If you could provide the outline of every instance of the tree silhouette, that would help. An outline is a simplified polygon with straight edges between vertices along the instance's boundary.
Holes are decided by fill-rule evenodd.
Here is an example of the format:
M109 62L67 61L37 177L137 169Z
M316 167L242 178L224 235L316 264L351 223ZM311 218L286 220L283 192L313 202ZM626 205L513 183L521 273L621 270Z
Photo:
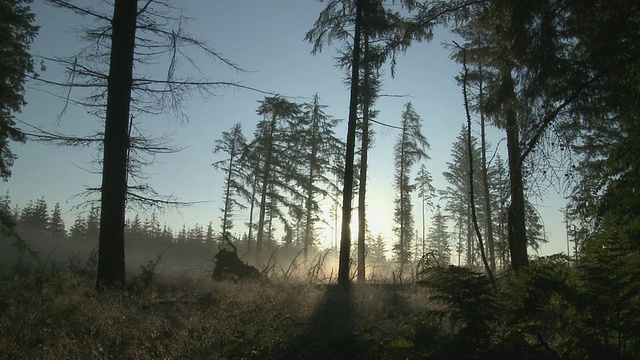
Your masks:
M301 112L300 106L281 97L266 97L260 104L256 112L263 117L256 130L256 138L252 144L252 151L259 160L260 166L256 169L259 175L260 189L259 216L256 243L256 255L261 256L265 238L265 226L267 225L268 240L271 240L273 218L276 216L284 220L286 216L278 207L278 203L288 206L297 206L297 204L289 202L279 190L283 189L295 192L294 188L289 186L289 182L302 179L299 171L297 153L291 150L296 148L294 129Z
M222 133L222 138L215 141L214 154L222 152L227 154L228 158L214 162L213 167L217 169L221 169L225 174L223 204L221 221L221 233L226 234L229 230L233 228L232 216L235 207L245 208L244 204L240 203L233 195L240 195L245 198L250 198L250 195L244 186L246 177L246 165L242 164L241 159L242 155L246 152L246 139L242 132L242 127L240 123L236 123L230 130Z
M402 131L394 147L395 167L394 182L394 186L397 192L395 203L394 219L395 223L394 231L398 239L398 243L394 246L400 265L402 270L411 256L411 243L415 236L413 213L412 210L411 195L416 186L410 182L411 167L416 163L422 159L429 158L425 150L429 148L429 144L421 131L422 120L413 108L410 101L405 106L401 119Z
M89 144L93 143L102 145L102 186L88 189L101 192L100 237L98 272L96 286L98 290L122 287L125 279L124 256L124 234L126 203L144 205L182 205L172 197L161 197L147 184L138 182L137 173L145 163L140 156L176 152L169 144L166 136L150 140L140 132L134 121L140 114L159 114L171 110L175 116L184 119L181 107L185 92L197 89L205 93L222 86L238 86L232 83L177 78L176 72L178 60L187 53L181 50L185 47L193 47L235 69L240 69L201 41L188 34L183 26L183 18L174 16L176 8L168 2L161 0L147 0L138 7L138 1L117 0L113 4L113 11L80 6L61 0L46 0L50 4L93 19L90 29L85 34L90 43L80 54L69 59L49 58L44 60L57 62L71 70L71 77L67 84L40 78L36 80L44 84L69 88L78 87L95 90L85 99L67 101L87 106L90 113L105 119L105 134L80 138L71 136L39 134L42 138L67 145ZM133 68L134 60L141 64L158 62L164 56L168 56L166 79L155 78L143 74L144 66ZM134 131L141 135L134 137Z
M422 251L421 256L426 255L426 206L433 207L433 203L432 199L436 196L436 191L432 184L432 177L424 164L421 164L415 180L418 191L418 197L422 199L421 203L422 221L422 243L421 249Z
M303 182L305 224L303 247L304 258L307 259L309 247L313 244L315 225L319 220L320 209L317 197L325 198L339 189L333 189L333 175L338 174L340 170L335 165L343 148L342 142L335 137L334 129L340 121L328 115L324 111L325 106L321 105L317 93L311 103L302 104L304 115L300 118L301 122L296 127L304 141L305 160L303 166L306 170L306 176Z
M437 204L436 210L432 218L431 225L428 232L427 254L428 252L436 259L438 266L444 266L450 263L452 254L450 242L450 235L448 231L447 218L442 212L441 207Z
M339 63L346 66L349 70L350 103L347 129L342 208L342 217L338 282L342 285L347 285L349 281L349 273L351 238L351 232L350 228L354 182L354 165L359 99L362 94L360 73L362 69L370 71L363 63L364 47L367 40L363 41L363 36L368 39L370 34L373 38L384 38L386 46L378 63L384 63L388 56L392 56L394 65L396 52L405 50L413 39L424 36L423 28L418 30L409 35L400 35L401 31L394 31L405 27L399 14L386 11L379 0L331 0L320 14L312 29L307 32L305 39L313 44L313 54L320 52L325 44L329 44L337 40L345 43L343 52L344 56L339 59ZM378 17L382 12L393 18L393 22L387 22L385 28L375 27L374 19L378 20L385 17ZM412 1L400 1L409 10L416 4ZM362 243L360 256L363 257L364 245ZM367 55L367 61L372 61L372 57ZM364 270L362 270L359 276L364 277ZM368 101L372 101L373 97L368 97ZM375 36L376 32L384 34ZM366 226L361 227L365 232ZM368 77L363 81L369 81ZM366 116L370 116L367 110ZM363 261L360 267L364 267Z
M0 0L0 38L2 42L0 49L0 98L0 179L6 181L11 175L10 167L14 164L15 156L9 147L9 141L25 142L25 136L16 126L13 113L19 112L26 103L24 99L24 84L29 75L35 74L32 57L28 50L38 31L38 27L32 24L34 20L34 15L28 5L30 1L20 0ZM14 233L16 221L6 209L0 207L0 231Z
M461 130L452 147L451 152L452 159L447 164L448 171L443 172L444 179L450 184L445 189L440 192L443 197L446 201L445 210L454 221L456 225L458 240L457 250L460 258L460 253L466 252L465 260L467 266L473 266L476 259L476 247L474 246L472 230L472 221L469 196L470 170L470 165L468 147L468 137L466 126L462 126ZM472 152L475 159L474 163L479 164L480 156L480 152L477 145L477 139L473 136L471 140ZM479 169L476 165L473 170L477 176L474 177L474 186L477 187L481 186ZM480 210L480 217L484 215Z

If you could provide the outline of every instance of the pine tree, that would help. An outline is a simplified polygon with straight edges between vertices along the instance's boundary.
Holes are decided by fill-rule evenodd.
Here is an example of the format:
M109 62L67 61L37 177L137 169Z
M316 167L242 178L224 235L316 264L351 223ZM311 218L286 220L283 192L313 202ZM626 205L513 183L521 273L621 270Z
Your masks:
M396 224L394 228L394 232L399 239L394 248L402 270L411 255L411 243L414 238L414 222L412 210L411 195L415 187L410 181L411 167L420 160L428 157L425 151L429 145L421 130L421 119L413 108L412 103L408 101L402 114L402 122L401 120L402 131L394 147L395 165L394 186L397 192L395 203L394 220Z
M247 175L246 174L246 165L241 162L241 158L246 151L246 138L243 136L241 123L235 123L231 130L222 132L222 139L216 140L213 152L215 154L223 152L229 156L225 159L213 163L213 167L217 169L221 169L225 174L223 201L222 215L221 220L221 233L225 234L233 228L232 218L234 213L235 208L243 209L247 207L236 199L235 195L239 195L250 200L251 196L245 187Z
M6 180L11 174L10 168L15 160L15 156L9 148L9 141L25 142L25 135L16 128L13 113L19 112L26 103L24 99L24 84L28 77L35 74L32 57L29 52L29 48L38 31L39 27L32 24L35 17L28 5L31 1L27 0L0 0L0 37L2 41L2 46L0 50L0 103L0 178ZM5 219L6 212L0 219ZM3 222L4 226L11 225Z
M365 43L370 40L377 39L382 39L387 42L385 50L376 61L383 64L390 55L394 58L397 51L404 50L413 39L430 37L421 27L408 36L403 36L399 34L405 28L397 13L385 9L380 0L336 0L328 3L326 8L321 12L312 29L307 32L305 39L314 44L313 54L321 51L325 43L330 44L333 40L345 41L343 53L347 55L338 60L349 70L350 97L344 170L340 251L338 282L342 285L349 285L351 246L351 212L354 186L356 133L357 128L359 99L362 94L360 73L363 68L366 72L370 70L363 58ZM412 1L400 1L403 6L410 10L416 3ZM373 20L385 19L382 27ZM363 256L364 246L361 246L360 256ZM361 216L360 222L364 223L365 216ZM371 56L367 56L367 62L372 60ZM364 232L367 226L360 225ZM363 214L366 207L362 206ZM365 116L369 116L366 109ZM350 38L352 43L347 43ZM369 81L368 77L363 81Z
M143 135L135 136L134 118L141 113L157 114L170 111L181 118L185 117L181 107L185 92L197 89L204 92L220 86L236 86L228 83L176 78L176 67L181 56L191 60L182 48L189 46L195 48L236 70L240 68L203 43L184 32L184 17L174 15L176 8L166 1L145 1L139 8L137 0L114 0L112 14L60 0L46 0L53 5L92 19L91 27L84 34L90 43L71 61L60 59L52 60L67 67L72 73L73 82L58 84L65 88L79 86L95 90L87 99L78 102L88 106L90 112L104 120L104 132L89 138L74 138L73 143L100 143L102 152L102 184L97 188L101 194L99 253L96 289L100 291L110 288L122 288L125 282L124 237L127 200L144 206L174 203L171 199L158 199L156 194L148 184L139 184L136 175L143 162L139 156L175 152L167 143L166 138L150 139ZM138 65L134 70L134 64L157 64L161 55L168 55L166 78L156 79L140 74ZM67 144L66 137L62 137L60 143ZM43 81L47 84L56 84L54 81Z
M207 228L204 241L205 242L205 246L209 248L213 248L213 245L215 241L214 231L213 229L212 222L210 221L207 226Z
M62 218L62 214L59 203L56 203L53 211L49 220L48 231L50 235L54 240L54 241L58 241L62 240L66 238L66 232L64 220Z
M422 199L421 207L422 215L422 222L421 220L422 228L421 255L424 256L426 252L426 211L427 207L433 207L433 202L432 200L435 196L436 191L432 184L432 177L424 164L421 164L417 175L415 179L417 190L418 188L418 197Z
M300 171L300 153L296 151L300 146L301 139L297 138L295 129L301 112L300 106L276 95L275 97L267 97L261 102L257 110L258 115L263 116L263 120L258 123L255 140L251 144L252 157L258 160L259 165L256 169L260 188L259 215L256 243L256 254L261 257L264 243L272 241L271 234L273 218L277 217L286 223L286 214L278 206L293 207L300 205L295 200L289 201L283 191L287 191L292 195L302 196L291 183L300 181L304 178ZM265 227L268 221L268 226L266 234L270 236L265 238Z
M129 219L126 223L125 232L125 237L128 241L135 242L145 242L146 238L144 228L141 220L138 214L136 214L133 220Z
M80 243L81 242L86 242L86 236L87 230L86 219L79 214L78 214L73 224L70 228L69 233L69 237L72 241Z
M451 153L452 159L447 164L448 171L443 173L444 178L450 184L440 193L446 201L445 210L454 221L458 239L456 251L459 259L464 252L466 265L470 266L475 264L476 258L476 247L473 238L473 231L471 223L471 217L469 185L469 161L466 126L462 126L460 133L452 147ZM481 156L475 137L472 137L472 142L474 160L474 164L479 165ZM481 185L480 170L478 166L475 166L474 173L479 176L474 176L474 186L478 189ZM483 212L479 210L479 217L483 219Z
M448 233L447 218L442 212L440 205L436 205L436 210L432 218L431 224L428 235L428 251L436 260L439 266L444 266L450 264L452 252L451 249L451 245L449 241L451 235Z
M156 214L157 213L153 212L150 218L145 219L143 226L143 231L147 239L158 242L161 238L162 230Z
M302 171L307 174L303 183L304 207L304 237L302 242L304 258L307 259L309 248L314 244L315 236L315 225L320 219L320 208L317 197L324 198L337 191L333 187L333 176L340 171L335 166L335 161L339 156L343 147L341 141L336 138L334 128L339 124L340 120L335 119L324 112L325 106L320 104L320 97L316 94L311 103L306 103L302 105L304 113L296 129L304 140L304 146L306 153Z
M86 220L86 238L89 242L93 243L97 242L99 245L99 241L101 222L101 212L99 206L92 206L89 212L88 216Z

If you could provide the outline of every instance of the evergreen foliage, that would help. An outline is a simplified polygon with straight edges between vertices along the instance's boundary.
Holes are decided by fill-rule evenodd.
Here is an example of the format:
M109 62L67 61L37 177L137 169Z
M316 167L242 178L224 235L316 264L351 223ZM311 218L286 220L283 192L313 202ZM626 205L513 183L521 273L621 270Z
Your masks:
M408 101L401 116L402 131L394 147L394 159L395 165L394 184L397 194L395 201L394 219L395 223L394 232L398 239L394 249L402 270L411 256L411 246L415 236L414 222L411 199L411 195L415 189L415 185L411 183L411 167L420 160L428 158L426 151L429 147L429 143L422 133L422 120L413 108L412 104Z
M15 127L14 114L20 111L26 104L24 97L24 84L28 77L35 75L32 57L29 52L29 48L40 27L33 25L35 17L30 8L30 0L1 0L0 5L0 36L1 41L0 48L0 97L0 178L4 180L11 176L10 168L16 158L9 146L9 141L25 142L25 135ZM10 224L1 221L2 226L6 226ZM3 213L1 220L4 220L7 215Z
M450 233L448 232L447 217L443 214L439 205L437 205L436 210L431 219L431 225L427 237L427 251L426 253L433 257L438 265L443 266L449 265L451 261L452 251L450 240Z
M226 153L229 158L217 161L212 164L215 169L222 169L225 175L224 187L223 204L221 219L221 233L224 234L233 228L233 220L234 208L243 209L247 207L236 199L236 195L252 200L251 195L245 186L248 177L247 173L249 170L246 164L242 164L242 156L248 151L245 137L242 132L242 127L241 123L236 123L230 130L222 133L222 138L215 141L214 154L222 152Z

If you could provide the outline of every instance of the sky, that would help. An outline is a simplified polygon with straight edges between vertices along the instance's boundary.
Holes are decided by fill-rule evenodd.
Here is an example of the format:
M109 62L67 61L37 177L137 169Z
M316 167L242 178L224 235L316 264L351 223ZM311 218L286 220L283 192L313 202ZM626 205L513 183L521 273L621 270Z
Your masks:
M327 47L318 55L311 55L312 45L304 41L304 35L312 26L325 3L309 0L191 0L175 2L189 19L186 27L193 36L204 41L246 71L232 71L215 59L193 53L197 69L183 60L181 74L231 82L291 97L295 101L309 101L317 92L328 114L344 120L348 114L349 93L344 84L344 71L335 66L337 42ZM219 87L212 97L194 93L183 103L183 110L189 121L184 122L167 115L142 115L138 119L141 129L153 135L172 134L173 146L184 149L176 154L158 155L153 165L145 169L146 180L159 194L172 195L183 201L200 203L184 208L157 213L162 221L176 231L184 226L218 224L222 202L223 176L210 165L222 157L212 153L215 141L235 123L241 122L246 138L251 138L256 124L260 119L255 110L265 95L253 91ZM447 186L442 175L450 158L451 148L465 121L461 90L454 79L462 67L449 59L449 51L442 46L453 39L446 29L437 29L432 42L416 44L398 59L395 76L391 79L389 67L385 67L382 94L407 96L380 98L376 105L381 122L397 125L405 102L410 101L423 120L423 133L431 144L426 165L433 177L436 190ZM9 193L14 203L24 207L28 201L44 197L50 207L60 202L69 228L86 200L98 200L98 194L82 195L86 188L99 186L98 150L94 148L68 148L29 141L25 144L10 144L17 157L9 182L0 184L0 191ZM27 106L15 118L53 132L87 136L102 129L103 123L83 108L70 104L65 107L66 90L28 83L26 87ZM369 156L368 213L371 230L391 240L393 212L393 147L398 135L396 130L373 125L375 132L374 147ZM33 55L47 57L68 57L76 53L84 43L78 32L90 20L49 6L42 0L35 0L32 5L40 31L31 48ZM543 217L549 242L541 247L541 255L566 251L566 234L560 210L565 201L551 188L545 197L533 200ZM42 65L38 59L37 69L43 79L65 80L64 70L47 60ZM489 129L489 141L494 145L499 144L498 153L506 153L503 133L497 129ZM162 63L152 64L136 64L136 70L162 77ZM335 130L338 137L346 138L346 120ZM415 203L416 228L421 229L419 205ZM72 88L70 97L80 97L83 93ZM243 213L236 220L238 224L245 221ZM143 219L152 215L148 212L139 214ZM26 124L20 124L23 130L30 130Z

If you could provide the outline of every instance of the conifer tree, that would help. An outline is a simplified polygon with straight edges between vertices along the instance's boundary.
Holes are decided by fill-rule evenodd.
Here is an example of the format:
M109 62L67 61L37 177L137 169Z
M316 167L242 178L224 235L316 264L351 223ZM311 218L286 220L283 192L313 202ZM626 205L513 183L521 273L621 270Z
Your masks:
M468 138L466 127L463 125L455 143L452 146L451 153L452 159L447 164L448 171L443 173L444 178L450 184L440 193L446 201L445 210L454 221L458 240L456 249L459 255L465 252L465 263L469 266L474 265L476 260L476 247L474 244L469 194L469 171ZM476 138L472 136L471 143L473 148L472 153L475 159L474 164L480 164L480 152L478 148ZM477 187L481 186L480 177L481 176L474 176L474 186ZM479 167L475 166L474 172L478 175L480 175ZM483 218L483 212L479 210L479 216Z
M186 121L181 106L185 92L198 89L202 94L222 86L238 86L232 83L176 78L177 64L181 57L188 57L185 47L192 47L236 70L242 70L203 42L194 38L184 30L184 17L175 16L175 6L166 1L153 0L142 2L135 0L114 0L111 12L105 9L80 6L64 0L46 0L52 5L91 19L91 25L85 34L91 44L71 59L53 58L48 59L71 69L73 81L61 83L43 79L44 84L72 88L78 86L95 90L88 98L79 102L88 106L90 113L104 119L104 132L95 136L83 137L62 137L60 142L64 144L100 144L102 152L102 181L100 186L91 189L100 191L101 200L99 253L96 289L100 291L110 288L123 288L125 279L124 242L125 212L128 201L144 206L180 205L171 197L159 197L149 184L138 183L137 172L144 163L140 156L153 156L159 153L171 153L177 151L169 146L167 138L150 139L142 135L136 136L135 118L141 114L170 113ZM142 74L145 67L133 64L157 63L164 54L168 56L166 77L159 79Z
M422 159L428 158L426 151L429 147L427 139L422 135L421 126L421 119L413 108L410 101L405 106L401 119L401 123L402 131L394 147L395 167L394 182L394 186L397 192L395 203L394 219L395 223L394 232L399 240L394 247L400 264L402 270L411 255L411 243L414 238L414 223L411 199L411 195L416 186L410 182L411 169L414 164Z
M229 156L226 159L217 161L213 163L213 167L217 169L222 169L225 175L224 187L223 204L221 222L221 233L224 235L233 228L233 224L232 219L235 207L242 209L247 207L236 199L235 195L239 195L245 198L249 199L251 196L245 187L247 175L246 174L246 164L242 163L241 158L246 151L246 138L243 136L241 123L237 123L228 131L223 131L221 139L216 140L214 149L213 150L214 154L223 152Z
M325 106L320 104L320 97L316 94L311 103L306 103L302 105L304 113L296 128L304 140L305 160L302 166L306 175L303 184L305 224L303 246L304 259L307 259L309 249L314 242L315 225L319 220L320 208L318 202L318 197L325 198L331 193L335 193L338 189L334 189L333 176L341 171L335 167L336 160L340 157L340 152L343 147L342 142L335 137L334 129L340 121L324 113Z
M286 222L286 214L278 207L278 203L286 207L293 207L298 205L287 200L285 195L281 193L282 189L294 191L289 182L301 181L299 153L293 150L300 148L295 129L301 110L299 105L291 102L280 96L264 98L257 110L258 115L263 116L263 120L259 122L256 131L256 136L250 147L255 159L259 159L259 165L255 170L257 171L260 191L259 210L259 216L256 243L256 255L261 256L264 243L271 241L272 223L274 216ZM268 224L266 233L269 237L265 237L265 228Z
M452 254L450 241L450 235L448 231L447 218L442 212L440 205L436 205L436 210L432 218L431 225L428 234L428 251L436 260L439 266L445 266L450 263Z
M9 141L25 142L25 136L16 126L13 113L19 112L26 103L24 99L24 84L28 77L35 74L32 57L29 52L29 48L37 33L39 28L32 24L35 17L29 6L30 0L0 0L0 36L2 43L0 50L0 104L0 178L6 180L11 174L10 168L15 160L15 156L10 149ZM6 213L0 219L5 220ZM10 225L3 222L4 226Z
M48 232L54 241L59 241L65 239L66 235L65 223L62 217L62 212L59 203L56 203L50 217L48 227Z
M424 256L426 252L426 211L427 207L433 207L433 202L432 200L435 196L436 191L432 184L432 176L426 168L425 164L421 164L417 175L415 179L417 190L418 188L418 197L422 199L421 203L422 219L421 223L422 225L422 232L421 255Z
M419 38L429 38L429 31L420 28L408 35L399 35L400 31L395 31L404 27L400 17L397 13L385 10L380 0L331 0L320 14L313 27L306 35L305 39L314 44L312 53L317 53L321 51L325 43L329 44L337 40L345 43L343 53L347 55L340 59L341 64L346 64L349 74L350 99L347 129L343 189L339 271L338 281L342 286L350 283L349 275L351 236L350 229L355 170L354 166L359 99L362 94L361 87L361 70L368 68L363 66L364 44L363 37L369 39L369 34L374 38L383 38L386 42L385 51L379 59L380 63L384 63L389 55L395 64L395 53L406 49L411 40ZM384 27L374 26L374 22L369 20L386 18L392 20L385 23ZM411 10L416 3L413 1L400 1L402 5ZM386 16L381 16L381 12L385 12ZM371 60L371 56L367 56L367 61ZM367 226L361 226L364 232ZM360 251L364 253L364 245Z

